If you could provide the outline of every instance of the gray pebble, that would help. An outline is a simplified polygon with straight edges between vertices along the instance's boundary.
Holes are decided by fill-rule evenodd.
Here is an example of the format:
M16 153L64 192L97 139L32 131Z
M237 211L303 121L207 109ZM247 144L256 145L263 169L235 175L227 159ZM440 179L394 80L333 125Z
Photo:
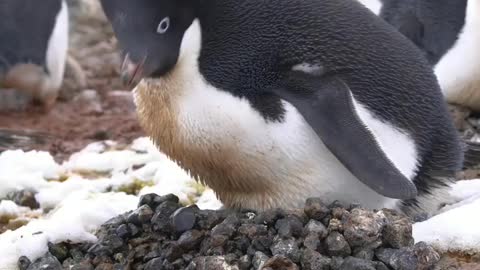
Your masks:
M273 244L270 249L273 255L281 255L287 257L296 263L300 261L301 253L297 244L294 238L287 238L285 239L278 236L277 235L274 239Z
M326 227L320 221L314 220L310 220L307 224L304 229L304 235L317 234L320 239L324 239L327 236L328 232Z
M408 217L393 211L384 209L383 212L387 218L387 223L384 229L383 233L383 237L384 241L393 248L399 248L411 246L415 243L412 234L412 222Z
M183 249L187 251L194 249L202 242L204 235L203 233L197 230L192 230L184 233L183 233L177 241L177 244Z
M127 220L130 223L137 225L141 225L148 222L152 219L154 213L150 206L146 205L143 205L128 215Z
M351 257L347 257L343 262L340 268L340 270L376 270L374 263L372 261L364 260L359 258Z
M19 269L20 270L26 270L28 268L31 263L31 262L28 257L24 256L21 256L18 260L17 265Z
M155 209L155 213L153 216L151 220L153 227L155 231L159 231L167 233L171 231L171 224L169 218L180 206L177 203L169 201L166 201L162 203Z
M268 233L268 229L266 225L258 224L254 224L246 223L248 224L243 224L238 228L238 232L243 235L247 236L249 239L253 239L257 237L262 235L266 235Z
M367 245L376 241L381 237L382 230L385 225L385 218L382 214L374 213L373 212L358 208L356 208L344 219L343 226L344 234L345 238L349 244L353 247L358 247Z
M154 209L162 203L167 201L175 203L179 203L179 199L176 195L172 194L168 194L164 196L159 196L158 194L152 193L150 194L146 194L141 196L140 198L138 207L140 207L144 205L148 205L152 209Z
M236 215L229 215L226 219L212 229L211 234L212 236L217 235L224 235L230 237L231 237L236 230L236 228L240 221Z
M61 261L65 260L68 256L68 247L64 244L62 243L54 244L50 242L47 243L49 244L47 244L49 252L60 261Z
M438 262L440 261L440 256L432 247L428 245L424 242L419 242L414 245L413 250L418 262L418 264L417 268L420 269L428 269L430 268Z
M180 233L190 230L194 227L196 218L194 208L188 207L183 207L178 209L170 216L171 227L177 232Z
M335 256L331 258L331 262L330 264L331 270L339 270L344 261L344 258Z
M401 249L395 249L386 248L382 249L378 249L375 254L377 258L388 266L396 270L416 270L417 260L414 254L411 250L405 248Z
M234 265L229 265L226 261L224 256L205 256L203 257L198 257L193 260L194 265L196 270L239 270L238 266Z
M350 255L351 253L351 249L348 243L345 239L343 235L338 232L334 231L325 239L325 241L327 252L330 256L338 256L345 257Z
M331 218L329 221L327 230L330 232L336 231L339 232L343 232L343 224L340 220L335 218Z
M306 203L304 209L305 213L309 218L314 219L320 221L330 213L330 209L318 198L310 198L306 200Z
M284 256L280 255L276 255L266 261L263 267L263 269L268 270L299 270L298 266L294 263L288 258Z
M160 258L155 258L149 261L145 264L144 270L159 270L163 268L163 260Z
M303 243L304 247L305 247L308 249L314 250L318 250L320 248L321 242L321 241L318 235L316 234L309 234L304 238Z
M254 219L254 223L259 224L271 226L275 224L278 219L282 218L286 215L284 210L280 209L272 209L262 212L258 213Z
M123 224L118 227L117 226L116 233L119 237L120 237L124 239L128 237L129 236L129 232L128 227L126 224Z
M49 253L48 253L42 257L39 258L32 263L28 266L27 270L61 270L62 266L58 259Z
M262 268L265 263L269 258L268 256L261 252L257 251L254 255L252 261L252 262L254 269L259 270Z
M294 216L288 216L286 217L278 220L275 225L275 228L280 236L285 238L292 237L297 237L301 235L303 230L303 225L301 221L297 218Z
M252 265L252 261L251 256L247 255L243 255L245 256L240 257L238 261L238 266L240 270L249 270Z
M301 263L302 269L309 270L330 270L331 259L326 257L319 253L313 250L306 249L302 252Z
M40 206L38 202L36 201L35 197L36 193L34 191L26 190L23 190L19 191L15 191L8 194L7 195L7 199L11 200L17 204L18 205L31 208L32 209L38 209Z

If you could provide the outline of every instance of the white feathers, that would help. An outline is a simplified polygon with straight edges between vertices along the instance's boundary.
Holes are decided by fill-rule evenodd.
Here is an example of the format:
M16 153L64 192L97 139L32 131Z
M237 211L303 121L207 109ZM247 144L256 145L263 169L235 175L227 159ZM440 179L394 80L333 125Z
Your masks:
M64 75L67 54L68 46L69 25L69 21L68 8L66 2L63 0L62 3L61 9L56 18L55 24L50 38L48 42L47 50L46 55L46 65L50 74L50 77L47 84L44 88L50 91L59 89L62 83Z
M302 64L294 65L292 68L293 71L298 71L306 73L312 75L320 75L322 74L324 70L322 66L321 65L317 65L306 63L300 63Z
M357 0L369 9L374 13L377 15L379 15L380 12L382 7L382 4L380 0Z
M478 0L469 0L467 4L467 10L466 14L465 25L456 42L452 48L446 53L435 67L435 73L438 79L444 95L448 102L467 106L477 110L480 109L480 30L480 4Z
M409 137L406 132L400 131L399 128L392 126L392 125L382 121L373 115L365 106L360 103L352 96L354 106L358 115L365 125L373 134L377 142L385 154L399 171L411 181L415 177L418 163L417 160L417 153L415 143L412 138Z

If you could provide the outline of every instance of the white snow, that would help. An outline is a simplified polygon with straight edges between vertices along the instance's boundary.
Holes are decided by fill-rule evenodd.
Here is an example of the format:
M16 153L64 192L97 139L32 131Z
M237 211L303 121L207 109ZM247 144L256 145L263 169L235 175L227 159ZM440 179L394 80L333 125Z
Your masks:
M217 198L215 194L212 189L207 189L200 197L196 203L199 208L202 209L216 210L220 209L223 205Z
M12 217L18 216L29 211L31 210L27 207L23 207L19 206L12 201L8 200L4 200L0 201L0 217L6 216L11 217Z
M442 252L480 253L480 179L477 180L472 180L460 181L455 184L451 193L458 202L445 208L442 213L427 220L413 225L413 235L416 242L423 241L433 245L436 249Z
M50 242L56 243L68 240L75 242L95 241L96 237L92 234L99 226L111 218L128 211L136 208L138 201L138 197L121 193L100 193L78 192L65 199L57 208L42 219L34 220L28 224L14 231L8 231L0 235L0 269L16 269L16 262L20 256L27 256L32 260L44 254L47 250L47 243Z

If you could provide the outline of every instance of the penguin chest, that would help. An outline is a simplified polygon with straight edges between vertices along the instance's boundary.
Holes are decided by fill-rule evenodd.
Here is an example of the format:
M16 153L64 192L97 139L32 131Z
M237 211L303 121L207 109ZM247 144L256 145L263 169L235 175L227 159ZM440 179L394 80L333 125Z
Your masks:
M143 81L135 91L140 121L148 134L163 151L200 180L212 188L226 206L262 209L273 207L300 207L306 198L314 196L321 197L328 202L339 200L348 203L360 203L367 207L392 207L396 201L379 195L357 180L335 157L325 146L293 106L285 102L286 115L282 122L269 122L245 100L208 85L203 79L195 80L195 76L186 76L180 86L175 79Z

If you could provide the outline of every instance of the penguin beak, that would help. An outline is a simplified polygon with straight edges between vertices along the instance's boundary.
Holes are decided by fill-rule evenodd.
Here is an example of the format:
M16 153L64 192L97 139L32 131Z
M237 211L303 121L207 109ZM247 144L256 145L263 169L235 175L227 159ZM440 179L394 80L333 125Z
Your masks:
M122 64L121 71L121 76L122 82L126 85L130 87L130 86L138 84L143 78L144 76L144 65L146 60L145 56L142 61L140 63L136 63L131 60L128 53L127 53Z

